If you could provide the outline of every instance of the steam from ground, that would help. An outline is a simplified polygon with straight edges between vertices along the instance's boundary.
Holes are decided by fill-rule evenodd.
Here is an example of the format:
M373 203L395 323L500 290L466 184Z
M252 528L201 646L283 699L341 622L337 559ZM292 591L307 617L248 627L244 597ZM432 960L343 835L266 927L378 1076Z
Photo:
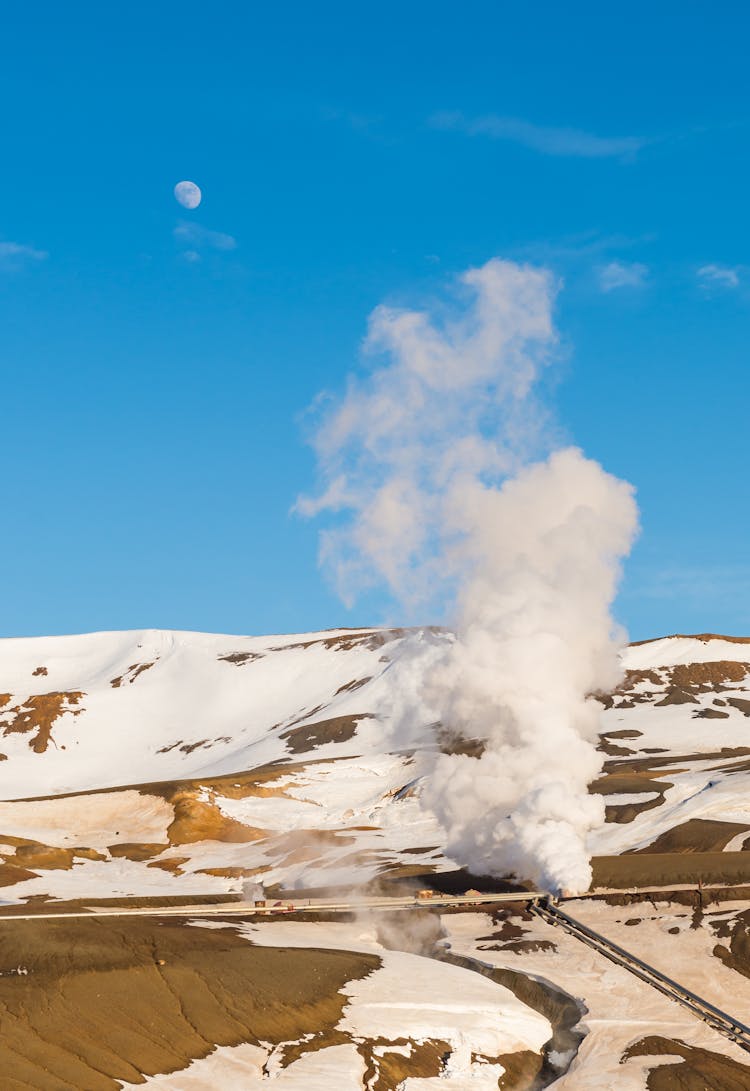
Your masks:
M585 835L603 820L603 801L586 790L602 766L597 750L598 706L588 695L611 688L618 680L618 638L609 612L618 581L620 560L630 549L638 520L632 489L572 447L549 452L549 427L534 390L556 341L551 310L556 287L548 272L496 259L461 275L458 305L427 312L378 307L371 316L365 349L385 354L363 379L351 378L345 396L325 412L314 441L322 479L321 495L297 502L302 513L340 512L339 524L321 535L321 556L347 603L366 587L384 584L407 609L448 603L456 639L429 642L402 668L403 692L394 696L393 731L407 718L440 723L455 735L487 740L481 757L441 753L421 796L446 828L446 854L475 872L526 877L552 889L586 890L592 877Z

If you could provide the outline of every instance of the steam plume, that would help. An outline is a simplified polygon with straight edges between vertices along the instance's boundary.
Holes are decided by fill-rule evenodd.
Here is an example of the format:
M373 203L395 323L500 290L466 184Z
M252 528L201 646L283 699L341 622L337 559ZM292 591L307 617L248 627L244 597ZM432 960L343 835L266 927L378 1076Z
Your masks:
M588 795L587 786L600 770L597 707L588 694L611 687L618 678L618 639L609 611L616 590L620 559L630 549L638 518L632 490L573 447L549 452L548 423L533 391L556 342L551 310L556 287L548 272L494 259L460 277L458 305L437 315L379 306L371 316L365 349L385 354L364 379L350 379L347 392L324 417L314 439L323 484L319 497L299 500L298 509L309 516L326 510L340 513L339 524L321 535L321 556L347 603L368 586L383 584L408 609L447 602L453 616L455 638L426 646L401 674L410 681L394 701L393 731L405 718L439 722L453 732L487 740L482 757L440 754L421 797L446 828L446 853L474 871L518 875L555 888L585 889L592 878L585 835L604 819L601 798Z

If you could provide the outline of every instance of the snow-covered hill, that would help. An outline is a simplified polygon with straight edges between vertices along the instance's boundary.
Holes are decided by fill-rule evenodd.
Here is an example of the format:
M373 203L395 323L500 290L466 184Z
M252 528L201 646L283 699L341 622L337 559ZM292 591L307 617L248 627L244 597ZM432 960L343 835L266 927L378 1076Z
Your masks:
M481 747L481 740L448 738L435 724L413 722L392 736L390 712L401 666L420 644L452 639L442 631L366 629L259 638L151 631L0 641L0 851L0 880L8 899L223 892L252 876L283 887L355 884L455 868L443 853L444 831L419 805L419 792L440 750ZM603 776L592 786L606 795L608 824L592 836L591 851L599 857L629 852L741 850L750 836L750 804L746 790L750 756L750 642L709 636L668 638L632 646L625 653L626 680L615 694L602 700Z
M750 843L750 640L706 635L690 637L676 636L629 646L624 657L626 680L605 704L602 746L606 753L605 775L593 786L606 794L608 824L592 836L590 846L593 854L743 851Z

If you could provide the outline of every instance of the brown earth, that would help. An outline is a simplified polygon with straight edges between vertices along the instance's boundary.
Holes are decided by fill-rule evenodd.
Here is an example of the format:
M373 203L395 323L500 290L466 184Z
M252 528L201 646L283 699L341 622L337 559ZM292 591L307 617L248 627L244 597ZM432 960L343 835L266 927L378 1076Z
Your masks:
M61 716L67 713L77 717L83 709L70 706L77 706L85 694L80 691L67 691L28 696L26 701L13 707L8 711L15 716L9 721L4 719L5 713L0 720L4 726L3 735L36 732L29 741L29 746L37 753L45 753L52 738L52 727ZM8 705L11 695L1 694L0 699L0 707Z
M731 660L718 660L707 662L699 662L652 669L626 669L624 679L612 694L596 694L597 698L608 708L631 708L640 703L651 703L662 706L697 703L701 694L712 692L724 692L743 682L750 672L750 663Z
M629 823L646 811L663 804L665 791L672 786L672 782L657 779L662 775L661 771L643 770L639 772L613 772L600 777L589 786L589 793L605 796L617 794L640 795L659 793L656 797L622 804L609 804L605 806L605 820L609 823Z
M750 978L750 910L746 910L737 914L731 922L721 922L717 928L717 934L723 938L729 938L730 942L728 947L724 944L717 944L712 953L730 968Z
M349 741L355 736L358 723L364 719L371 718L366 714L360 714L329 718L283 732L280 736L286 743L288 750L295 754L307 753L323 745L331 743L340 743Z
M170 844L175 845L190 844L205 840L212 840L237 843L257 841L267 836L267 831L247 826L238 821L223 814L212 798L203 798L205 792L201 789L185 787L174 792L169 799L174 809L174 818L166 831Z
M529 934L531 930L522 926L521 921L531 922L533 918L527 911L509 910L499 910L493 916L494 923L501 926L489 936L477 937L477 949L482 951L487 950L499 951L508 950L517 953L531 953L539 951L554 951L558 948L555 943L549 940L527 939L522 938Z
M668 686L665 694L661 700L655 702L656 707L675 705L679 705L689 703L698 703L698 698L687 688L679 686Z
M125 858L134 862L143 862L161 854L169 847L169 843L132 843L123 842L108 846L108 851L113 858Z
M690 853L634 853L617 856L599 856L592 859L593 877L591 889L605 888L622 889L637 887L652 889L660 886L682 884L689 887L697 887L699 883L718 884L731 886L750 882L750 852L694 852Z
M750 670L750 663L720 660L720 661L690 663L677 665L672 668L671 675L673 684L679 686L702 686L711 687L729 682L742 682Z
M334 697L344 692L353 692L362 687L371 681L372 677L368 676L360 679L355 679L339 687L335 692Z
M242 652L234 652L218 656L219 661L227 662L237 666L241 666L259 659L263 658L263 654L247 651Z
M596 749L610 757L621 757L634 755L637 751L627 747L620 746L608 740L603 734Z
M750 748L743 746L739 747L724 747L718 750L687 754L668 754L663 757L651 757L615 759L604 763L604 776L632 774L641 777L657 778L666 775L672 775L687 771L692 763L710 761L727 761L737 758L745 758L750 756ZM676 765L686 767L675 769L669 767Z
M153 661L140 664L136 663L129 666L123 674L111 680L110 685L114 688L118 688L126 681L131 684L143 673L153 667L158 660Z
M13 921L0 934L0 1007L4 1032L0 1038L0 1064L3 1091L116 1091L122 1081L141 1083L143 1074L181 1071L194 1059L206 1056L217 1045L295 1042L310 1034L303 1048L309 1052L348 1039L335 1029L347 1000L339 990L349 981L363 977L381 965L376 957L345 952L254 947L230 930L194 929L166 919L137 920ZM25 977L16 975L19 966L29 971Z
M400 1038L392 1042L382 1039L375 1039L361 1043L358 1047L366 1065L363 1086L374 1091L392 1091L409 1077L429 1078L439 1076L443 1068L443 1061L451 1054L451 1048L446 1041L430 1039L417 1043L405 1038ZM411 1046L411 1052L409 1058L401 1054L386 1051L389 1045ZM376 1056L374 1052L375 1048L386 1049L382 1056Z
M342 634L326 637L319 637L303 642L297 642L277 648L271 650L276 651L284 651L294 649L306 649L313 646L321 646L329 650L351 650L357 647L363 647L369 650L375 650L404 636L409 632L405 629L353 631Z
M197 901L195 893L189 894L153 896L140 896L136 899L130 896L123 896L104 898L89 897L64 900L55 900L44 906L45 913L63 914L73 911L89 911L96 907L111 908L132 908L135 900L139 908L160 908L185 906L187 918L191 909L195 907ZM13 917L27 913L30 906L37 902L48 900L49 896L45 894L26 896L23 905L11 904L0 906L0 918ZM204 894L200 893L200 904L223 905L231 905L241 900L241 893Z
M155 868L174 875L183 875L182 865L189 863L190 857L179 857L175 856L164 859L158 859L148 862L146 866L150 868Z
M5 862L0 865L0 887L11 886L29 879L38 877L37 873L11 863Z
M647 1091L747 1091L750 1086L750 1067L725 1056L675 1040L652 1034L630 1045L623 1055L623 1062L633 1057L640 1057L673 1055L681 1060L677 1063L660 1064L650 1070L647 1079Z
M502 1091L519 1091L540 1086L538 1081L544 1065L544 1060L541 1055L529 1050L525 1050L495 1058L482 1058L491 1062L500 1063L505 1070L498 1082L498 1088Z
M702 819L691 819L659 835L652 843L641 849L632 851L636 853L672 853L721 852L734 837L744 832L750 831L750 826L733 822Z
M73 866L75 859L105 860L106 856L92 849L83 847L73 848L65 848L48 846L38 843L29 843L17 847L11 862L23 868L50 870L70 870Z

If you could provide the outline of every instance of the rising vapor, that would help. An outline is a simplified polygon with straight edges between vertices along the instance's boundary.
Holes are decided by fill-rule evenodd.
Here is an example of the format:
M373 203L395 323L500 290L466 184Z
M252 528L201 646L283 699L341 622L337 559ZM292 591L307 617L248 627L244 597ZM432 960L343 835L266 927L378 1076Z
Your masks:
M364 379L351 378L345 395L324 413L314 438L321 478L320 495L297 502L302 514L338 513L337 525L321 534L321 558L348 604L366 587L384 585L407 610L447 605L455 636L450 641L426 642L393 675L404 691L394 697L391 729L396 735L404 718L438 723L452 735L487 740L481 757L440 753L421 797L445 827L447 854L474 871L528 878L554 889L585 890L591 879L586 833L603 821L603 803L586 788L602 767L597 749L598 707L589 695L617 682L620 635L609 616L622 558L629 550L638 524L633 490L573 447L550 451L550 429L534 388L557 340L551 315L556 286L549 272L497 259L461 275L456 305L427 312L378 307L371 316L365 350L381 357Z

